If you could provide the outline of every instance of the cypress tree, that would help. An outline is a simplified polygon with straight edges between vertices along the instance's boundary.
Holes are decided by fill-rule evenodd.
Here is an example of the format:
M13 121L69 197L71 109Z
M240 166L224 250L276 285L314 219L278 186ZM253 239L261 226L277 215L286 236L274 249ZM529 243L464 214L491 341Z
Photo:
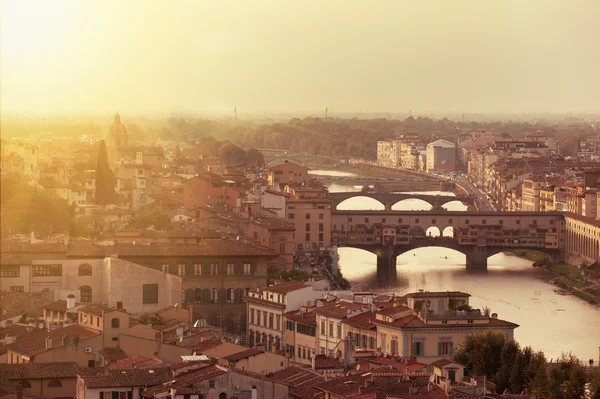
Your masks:
M96 174L96 204L103 205L114 203L115 196L114 183L112 172L109 167L105 142L102 140L100 144L97 161Z

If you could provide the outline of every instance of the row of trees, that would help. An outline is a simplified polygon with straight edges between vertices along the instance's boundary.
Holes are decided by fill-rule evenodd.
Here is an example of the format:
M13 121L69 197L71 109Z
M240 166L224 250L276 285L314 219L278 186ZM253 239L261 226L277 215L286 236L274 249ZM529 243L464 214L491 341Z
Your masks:
M486 333L468 336L464 344L455 355L455 360L465 366L467 371L472 375L484 375L497 386L497 392L509 392L515 394L528 393L530 397L542 399L600 399L600 370L588 375L582 362L572 355L564 355L555 362L548 362L543 352L535 352L530 347L522 348L517 342L507 339L505 335L497 332L490 331Z

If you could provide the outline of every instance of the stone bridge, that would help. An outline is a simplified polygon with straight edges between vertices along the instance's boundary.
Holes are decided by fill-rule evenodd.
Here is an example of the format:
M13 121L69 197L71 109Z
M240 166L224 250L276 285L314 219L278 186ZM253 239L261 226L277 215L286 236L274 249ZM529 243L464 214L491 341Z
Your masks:
M434 208L441 207L449 202L456 201L460 201L470 205L474 205L474 201L472 197L468 196L453 196L431 195L426 195L402 193L384 193L362 192L341 192L337 193L330 193L329 197L332 201L332 210L336 210L339 204L348 199L356 197L366 197L374 199L381 203L384 207L386 211L390 211L394 205L400 201L408 199L419 199L429 203Z
M548 254L553 261L562 261L565 247L565 221L561 212L471 212L449 211L346 211L334 210L332 214L332 244L341 247L353 247L376 253L378 274L389 274L396 271L396 256L414 249L424 247L444 247L453 249L465 254L468 268L486 268L488 257L504 251L518 249L531 249ZM438 234L449 236L436 238ZM430 234L433 229L436 234Z

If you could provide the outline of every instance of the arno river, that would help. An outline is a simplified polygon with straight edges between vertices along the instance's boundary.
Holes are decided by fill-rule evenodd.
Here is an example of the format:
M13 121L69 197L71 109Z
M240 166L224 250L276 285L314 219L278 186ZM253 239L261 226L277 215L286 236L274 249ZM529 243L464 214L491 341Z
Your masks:
M460 290L471 294L471 305L476 308L487 306L501 318L521 325L515 331L515 338L523 346L530 346L535 350L542 350L548 358L557 358L564 352L570 352L586 362L591 358L598 362L600 342L600 310L575 297L555 295L553 291L554 287L547 281L552 277L547 271L532 267L529 261L505 254L500 254L490 257L487 272L467 272L464 255L451 249L430 247L418 249L402 255L397 258L397 280L392 283L382 283L377 280L375 255L368 252L349 248L339 248L340 266L345 277L351 282L353 290L370 290L387 294L395 293L399 295L421 289L432 291ZM376 201L364 197L348 200L339 206L344 209L384 209ZM428 209L426 204L419 200L405 200L392 209L413 210ZM328 184L329 192L350 191L360 191L360 186L341 184ZM448 205L450 210L465 210L466 206L455 202ZM314 174L335 175L336 171L313 171ZM446 195L450 193L431 192Z

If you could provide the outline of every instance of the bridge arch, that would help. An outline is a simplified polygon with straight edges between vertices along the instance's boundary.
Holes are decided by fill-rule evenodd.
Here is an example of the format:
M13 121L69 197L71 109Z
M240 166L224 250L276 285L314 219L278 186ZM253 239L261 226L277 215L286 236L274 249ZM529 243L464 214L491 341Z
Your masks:
M465 211L468 209L468 205L467 205L463 202L459 200L453 199L454 200L449 200L449 201L442 204L441 207L451 211Z
M440 237L442 233L440 229L436 226L430 226L425 232L427 237Z
M357 196L352 196L344 200L337 204L336 210L385 210L385 206L382 202L377 199L372 197L365 193L357 193Z
M394 210L406 211L421 210L431 210L433 207L433 205L427 201L417 198L407 198L396 202L392 205L391 209Z

